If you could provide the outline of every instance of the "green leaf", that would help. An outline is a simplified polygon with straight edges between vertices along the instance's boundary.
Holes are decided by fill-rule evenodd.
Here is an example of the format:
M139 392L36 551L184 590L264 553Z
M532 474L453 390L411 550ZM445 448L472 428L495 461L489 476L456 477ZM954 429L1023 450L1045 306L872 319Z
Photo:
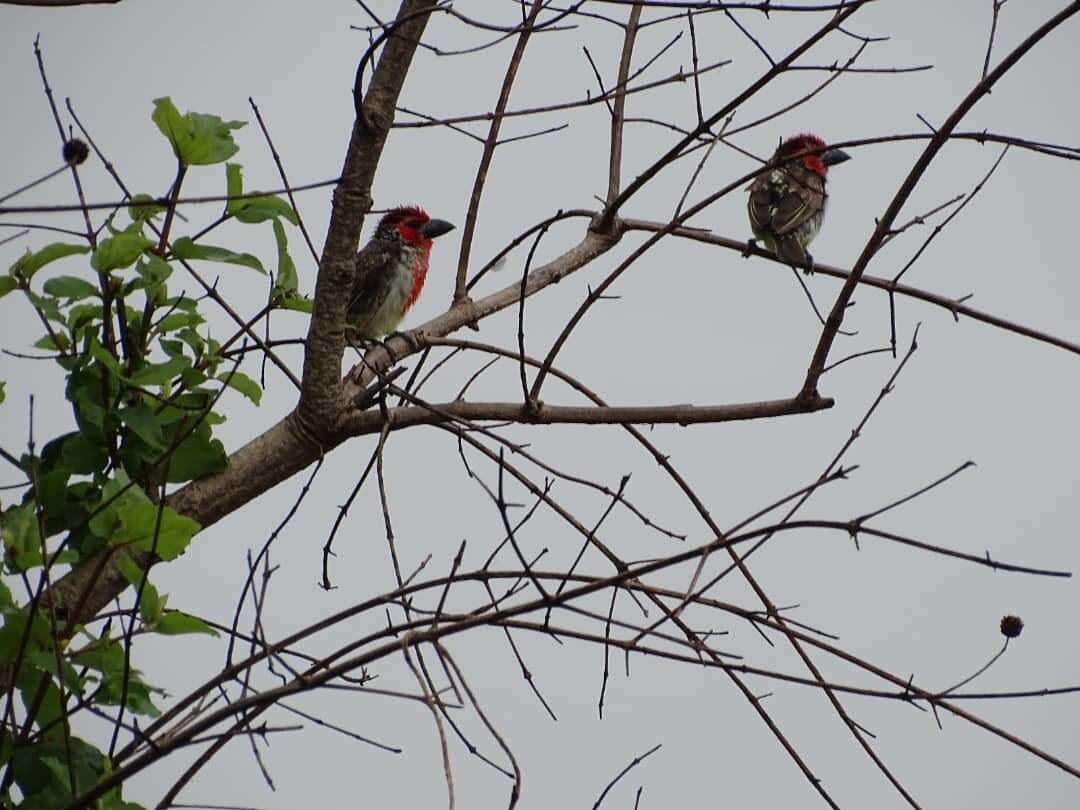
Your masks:
M160 711L153 703L150 698L151 691L161 691L154 690L139 677L140 673L133 671L128 684L126 705L129 711L142 716L156 717L160 715ZM119 684L123 679L115 678L118 683L116 703L119 703L119 697L122 692Z
M39 650L26 655L27 662L34 668L43 672L47 672L61 679L69 690L76 693L82 693L83 682L75 668L63 657L60 661L60 671L57 670L57 656L53 650Z
M145 387L168 383L174 378L191 365L191 360L185 356L176 356L162 363L147 365L130 376L129 380L134 386Z
M252 401L255 405L259 405L261 401L262 390L258 384L248 376L238 371L230 371L219 374L216 379L239 392Z
M111 402L119 392L119 386L115 377L109 374L105 365L101 361L73 368L69 374L65 392L67 399L73 404L77 424L80 430L90 432L92 436L100 437L100 430L104 425L105 412L103 405L103 394L107 394ZM91 338L90 343L91 350L96 339ZM106 351L103 356L110 357ZM103 378L106 383L103 387Z
M115 377L123 377L122 370L117 358L102 345L96 337L90 339L89 348L89 354L107 368Z
M33 344L34 348L46 350L53 350L63 352L67 350L70 345L70 341L64 333L55 333L55 335L45 335Z
M43 288L45 292L56 297L77 300L88 297L99 295L98 288L86 280L72 276L58 276L45 282Z
M131 265L150 248L154 245L153 241L144 236L141 231L141 223L136 223L131 229L120 232L115 235L100 242L91 259L91 266L100 273L104 273L117 269L125 268Z
M162 97L154 100L154 111L152 115L152 120L169 141L177 158L183 162L180 144L187 137L187 127L184 118L169 97Z
M197 313L175 312L161 319L156 325L157 331L164 333L198 325L204 322L204 318Z
M163 608L163 602L156 587L149 580L148 575L128 554L121 552L115 556L115 560L122 575L134 589L137 594L142 587L142 595L139 605L141 617L145 623L149 623L157 619Z
M211 392L204 390L198 391L187 391L171 398L171 404L179 408L188 421L189 428L193 417L202 417L213 401L213 396ZM196 432L206 430L202 426L195 427Z
M223 444L218 440L211 438L210 426L204 422L175 449L168 465L167 481L171 483L179 483L199 478L225 469L229 465Z
M186 312L196 312L199 306L197 301L182 294L180 296L176 296L165 299L162 303L167 307Z
M12 754L12 770L15 782L23 796L23 801L17 806L22 810L54 810L68 805L74 793L82 793L92 787L111 770L108 760L101 751L82 739L71 736L66 741L62 735L56 739L17 746ZM122 801L119 786L92 804L95 810L144 810L139 805ZM70 785L70 773L74 773L77 785ZM4 809L13 805L3 804Z
M66 325L70 330L78 330L94 321L100 321L102 318L102 307L100 303L88 303L84 304L78 304L71 307L67 310Z
M219 633L203 620L195 616L176 610L167 610L161 616L153 627L153 631L165 635L175 635L195 633L202 633L217 637Z
M93 644L78 652L73 653L70 658L71 662L77 667L86 667L99 673L121 673L125 665L125 654L123 645L116 639L112 639L104 635ZM120 560L119 553L115 559Z
M49 731L44 735L51 740L62 739L63 734L61 729L65 716L59 690L55 682L51 679L46 680L43 700L38 698L40 679L36 677L30 685L20 680L19 689L20 697L27 712L36 704L38 708L34 717L35 725L43 729L49 726ZM65 802L59 806L66 806Z
M151 551L165 561L176 559L186 549L192 538L201 528L200 524L190 518L180 515L169 507L141 501L131 501L116 511L121 525L109 537L109 545L130 547L143 551Z
M301 312L306 314L311 315L313 311L313 300L305 296L293 295L286 295L276 301L277 306L284 309Z
M26 293L28 299L34 307L38 309L44 317L52 321L64 324L66 320L60 310L59 304L59 300L51 296L44 295L40 295L28 289Z
M2 298L13 291L18 287L18 280L12 276L0 276L0 298Z
M73 664L80 667L87 667L101 674L100 681L100 689L96 692L98 702L107 705L119 705L124 694L125 680L127 688L127 707L138 714L155 716L160 713L150 700L150 691L156 691L142 680L141 673L137 669L129 668L125 676L125 655L123 645L117 640L112 640L105 637L85 651L72 656Z
M4 546L9 559L18 570L23 571L41 563L41 538L39 530L39 523L34 501L29 501L24 504L9 507L0 518Z
M207 380L207 375L197 368L188 368L183 371L180 376L181 383L184 388L190 390L195 390Z
M6 385L6 382L0 381L0 405L4 402L6 398L6 393L5 389Z
M234 216L238 221L248 224L260 223L270 219L277 221L279 217L287 220L294 225L299 225L299 219L293 207L285 200L273 195L261 195L259 196L245 198L246 205Z
M65 740L61 734L58 738L15 747L12 758L13 780L25 798L19 807L28 810L51 810L67 806L74 793L83 793L93 786L105 772L105 757L98 749L81 739L73 736ZM70 774L75 777L76 785L70 785Z
M130 506L143 503L153 509L153 504L138 485L132 485L127 474L121 469L116 471L114 477L107 481L102 489L100 510L89 519L89 528L96 536L109 540L119 523L119 513Z
M24 610L20 609L15 612L9 612L4 617L4 623L0 630L0 662L13 663L23 647L23 638L26 633L27 617ZM51 649L51 635L50 624L39 611L35 611L23 655L38 650Z
M165 211L166 207L160 203L153 196L146 194L136 194L132 198L128 208L128 213L131 219L135 222L144 222L154 219Z
M142 260L136 265L135 270L141 276L140 285L149 291L154 292L168 279L172 272L172 267L161 257L151 253L144 256Z
M251 224L284 217L294 225L299 225L298 215L289 203L279 197L271 195L256 195L235 199L243 194L242 167L238 164L226 164L227 182L227 195L229 199L225 210L240 222Z
M227 421L227 417L213 411L210 411L205 414L204 423L211 427L223 424Z
M226 180L227 186L226 193L229 198L226 205L226 213L234 215L243 208L246 201L242 199L231 199L235 197L240 197L243 193L242 165L233 163L226 163Z
M181 115L169 97L154 99L152 119L171 144L175 155L183 166L210 165L225 161L238 152L239 148L232 138L231 131L245 126L247 122L235 121L225 121L216 116L191 112Z
M183 341L169 339L165 338L161 338L158 342L159 347L170 357L175 357L183 354L184 346Z
M28 251L9 268L9 275L29 281L35 273L47 264L64 257L77 254L85 254L91 249L87 246L60 243L53 243L35 252ZM8 290L0 294L6 294Z
M206 340L193 329L183 329L177 336L181 341L189 346L197 357L201 357L206 347Z
M62 461L75 473L84 475L91 474L104 469L109 460L106 448L101 444L93 440L83 431L72 435L64 441L61 452Z
M188 260L192 259L222 262L236 264L248 267L265 274L266 272L260 261L253 255L245 253L238 254L225 248L195 244L189 237L184 237L173 242L173 253L178 258Z
M274 285L275 297L278 293L287 295L297 292L298 278L294 262L288 252L287 238L282 224L275 219L273 226L278 252L278 270Z
M40 472L36 477L36 494L46 520L61 515L65 505L67 493L67 486L71 471L63 466L58 468Z
M138 405L119 409L116 413L118 418L146 443L156 448L162 448L162 429L153 409L146 405Z

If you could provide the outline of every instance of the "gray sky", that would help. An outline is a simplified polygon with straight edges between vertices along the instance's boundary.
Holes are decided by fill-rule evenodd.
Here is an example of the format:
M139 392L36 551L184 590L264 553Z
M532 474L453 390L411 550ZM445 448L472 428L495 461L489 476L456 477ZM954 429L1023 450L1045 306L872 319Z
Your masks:
M152 99L169 94L179 107L253 122L237 134L248 188L276 188L280 181L246 100L258 102L293 184L329 179L339 171L352 117L350 84L367 37L348 28L368 21L351 2L129 2L70 10L0 9L0 65L7 123L0 135L0 192L56 166L59 149L31 50L38 31L57 98L69 97L95 139L133 189L161 194L175 171L168 145L150 121ZM884 516L877 526L967 552L1037 566L1078 571L1080 357L912 301L898 300L901 346L921 321L920 349L848 457L859 472L812 499L802 515L845 520L889 503L972 459L978 464L942 488ZM628 678L614 665L602 722L595 712L603 668L600 648L518 634L517 642L559 721L553 724L529 690L502 636L489 629L448 645L523 766L525 808L589 805L632 757L664 744L615 787L604 806L631 807L642 784L641 808L705 802L742 807L816 806L820 801L747 703L720 672L634 658ZM1000 615L1019 613L1027 629L975 687L986 692L1080 684L1077 582L1006 574L865 539L858 553L844 535L808 531L775 538L750 564L777 604L801 604L791 616L838 635L843 647L893 672L942 690L978 669L1000 646ZM725 403L790 396L800 384L820 328L788 269L705 245L670 240L646 254L573 334L559 363L614 404ZM974 294L975 307L1076 341L1080 284L1075 248L1077 164L1013 149L981 193L934 242L904 281L944 295ZM334 691L291 704L405 752L391 755L318 727L275 736L264 757L278 790L267 790L246 742L232 742L181 796L180 801L281 808L329 806L438 807L446 801L437 737L423 705ZM734 139L738 146L765 157L781 135L810 129L833 141L925 129L915 114L940 122L980 77L990 20L991 0L884 0L853 17L852 31L891 38L866 50L861 66L935 65L932 72L842 77L807 105ZM895 367L889 355L875 355L828 373L821 387L838 405L825 413L745 424L656 428L651 434L725 527L819 475ZM853 719L877 735L874 747L924 807L1068 807L1080 804L1080 782L984 731L896 703L844 698ZM332 593L318 589L322 544L375 443L367 437L331 455L296 518L274 547L267 631L280 636L394 584L375 487L361 493L336 542ZM520 231L559 208L590 207L606 187L607 113L596 107L506 124L504 136L569 122L568 130L499 148L486 189L473 254L476 268ZM499 514L464 472L451 439L423 427L390 438L385 459L397 546L406 571L432 553L427 574L440 576L467 537L466 567L480 564L503 534ZM299 476L199 536L187 555L153 573L172 606L228 622L246 572L246 550L259 547L288 510L305 476ZM1075 145L1078 20L1054 32L977 106L961 126ZM510 432L555 466L614 486L630 472L629 496L656 521L703 542L707 531L656 464L617 428L541 427ZM751 678L766 707L842 807L899 807L899 799L817 691ZM397 131L391 138L375 186L376 206L413 202L462 225L480 145L445 129ZM924 144L864 147L830 175L831 211L813 252L821 263L850 267ZM510 107L572 100L597 89L581 46L587 44L610 85L622 34L598 23L535 38L527 54ZM418 55L401 103L435 116L491 109L512 44L466 57ZM38 440L71 429L57 369L4 356L0 374L8 384L0 444L11 451L26 446L26 396L35 393ZM965 707L1075 765L1078 697L967 703ZM722 14L698 21L702 61L734 60L702 82L707 114L766 70L767 62ZM217 671L225 642L194 637L142 644L136 659L150 681L181 695ZM580 300L641 238L631 236L610 255L528 302L528 351L542 355ZM1000 147L963 143L945 148L899 218L905 220L973 187L996 159ZM277 421L296 401L289 382L272 369L261 409L234 396L219 434L230 451ZM503 805L511 783L454 743L452 753L459 808ZM886 296L862 289L832 358L888 343ZM748 625L727 621L717 646L760 666L805 675L784 642L768 648ZM443 311L450 297L460 231L436 244L427 290L405 325L415 326ZM635 198L624 213L658 221L670 216L695 162L683 160ZM739 16L772 54L783 54L825 19L818 15ZM581 540L543 510L521 538L552 567L571 561ZM628 560L659 556L672 544L617 509L603 535ZM1001 56L1064 4L1042 0L1003 7L994 50ZM632 97L627 114L694 124L690 84ZM805 94L823 74L785 76L737 112L736 126ZM624 178L630 179L672 144L671 131L629 126ZM749 236L742 192L714 204L693 223L738 240ZM151 806L192 759L182 754L136 778L125 796ZM219 289L245 314L266 299L263 278L222 265ZM692 200L753 169L750 159L719 146L703 173ZM211 241L276 261L269 225L223 227ZM3 302L3 347L26 350L41 328L14 297ZM513 400L520 397L516 366L506 363L479 380L469 398ZM921 227L888 246L869 267L876 276L897 273L930 231ZM483 40L449 18L434 17L424 40L451 49ZM470 356L430 385L429 400L449 400L483 360ZM303 193L299 206L318 247L326 230L329 192ZM561 482L554 491L588 524L600 517L605 500ZM478 339L516 347L516 311L484 321ZM378 614L318 638L310 649L330 651L385 620ZM536 257L545 261L580 238L581 221L553 230ZM193 170L184 194L222 193L222 168ZM855 40L833 37L803 63L828 64L855 51ZM74 198L63 175L17 201L54 203ZM118 198L96 160L84 169L89 200ZM297 229L288 230L304 291L312 291L315 270ZM378 668L377 687L416 690L398 659ZM643 64L677 29L643 30L634 64ZM643 79L691 64L686 36ZM464 14L515 17L514 4L471 1L456 4ZM521 250L479 290L482 295L512 282L526 257ZM827 678L867 685L855 669L815 654ZM37 233L0 248L0 262L52 240ZM840 285L820 275L809 282L820 307L829 307ZM746 587L730 578L715 596L757 608ZM464 721L472 739L494 758L498 749L471 715ZM303 320L283 314L274 321L278 337L302 334ZM192 232L217 214L209 206L186 210ZM577 403L572 393L551 384L546 402ZM692 569L681 569L660 580L685 587ZM470 458L488 482L496 481L490 463ZM379 0L370 6L387 18L398 4ZM292 725L298 718L279 711L271 722ZM80 273L78 258L56 268ZM78 217L49 221L78 228Z

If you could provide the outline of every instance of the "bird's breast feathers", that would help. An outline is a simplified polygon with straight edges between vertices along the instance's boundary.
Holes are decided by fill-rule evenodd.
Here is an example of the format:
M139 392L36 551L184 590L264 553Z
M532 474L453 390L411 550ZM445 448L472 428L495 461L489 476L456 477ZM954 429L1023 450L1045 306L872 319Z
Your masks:
M392 259L389 267L379 277L383 288L379 291L374 291L376 300L380 299L376 308L361 327L364 336L381 336L394 332L408 310L416 300L422 288L427 266L411 250L405 250L398 256Z

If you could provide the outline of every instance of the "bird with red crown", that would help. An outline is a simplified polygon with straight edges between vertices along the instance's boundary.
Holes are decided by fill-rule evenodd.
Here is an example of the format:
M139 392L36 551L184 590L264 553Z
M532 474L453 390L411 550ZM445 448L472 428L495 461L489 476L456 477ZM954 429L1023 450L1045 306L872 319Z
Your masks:
M807 133L793 136L782 141L770 161L774 166L749 185L748 214L755 239L749 241L747 255L757 240L761 241L779 258L795 267L800 267L808 274L813 273L814 261L807 248L821 229L827 205L826 179L830 167L848 160L850 156L841 150L827 147L825 141L815 135Z
M347 337L352 341L375 341L394 332L423 289L429 267L430 253L434 239L452 230L455 226L444 220L432 218L419 206L402 206L389 210L380 220L370 240L357 255L354 280L347 310Z

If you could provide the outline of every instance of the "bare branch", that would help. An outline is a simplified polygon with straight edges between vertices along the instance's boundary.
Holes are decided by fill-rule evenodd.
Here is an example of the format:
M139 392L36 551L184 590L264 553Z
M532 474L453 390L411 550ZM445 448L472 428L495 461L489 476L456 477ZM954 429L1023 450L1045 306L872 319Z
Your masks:
M415 50L436 0L403 0L398 12L399 28L386 42L366 94L356 85L357 113L341 174L341 181L335 190L330 222L322 254L314 295L314 308L307 336L301 395L293 424L306 441L322 447L331 441L332 424L340 405L338 386L344 342L345 311L354 273L355 257L366 212L371 208L370 190L394 116L394 110ZM362 73L363 59L356 80Z
M1033 32L975 86L937 130L889 205L852 269L851 273L837 297L810 362L800 396L813 396L816 392L817 384L827 362L829 352L841 325L848 304L860 279L918 182L953 131L967 113L1021 58L1059 25L1080 11L1080 2L1072 2Z
M456 304L467 298L466 278L472 242L475 231L480 201L489 168L493 158L509 96L537 18L544 7L544 0L533 0L528 17L523 26L505 74L483 149L468 207L465 225L462 232L455 286L452 303Z

